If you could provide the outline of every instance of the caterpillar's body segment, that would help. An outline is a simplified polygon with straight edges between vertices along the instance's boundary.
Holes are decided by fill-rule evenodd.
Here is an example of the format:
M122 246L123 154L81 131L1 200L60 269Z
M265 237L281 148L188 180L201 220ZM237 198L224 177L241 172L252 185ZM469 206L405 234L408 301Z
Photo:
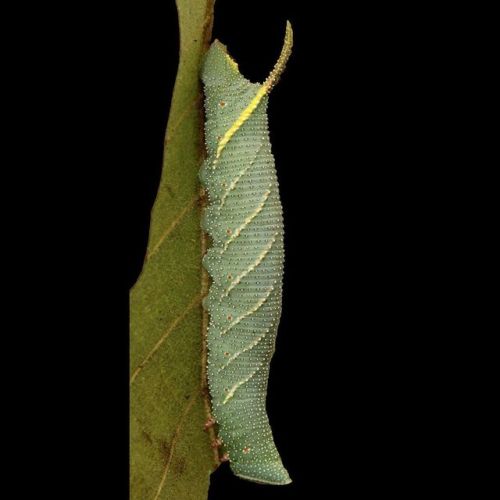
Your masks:
M207 54L202 73L205 94L207 158L200 172L200 178L209 198L203 219L203 227L212 239L212 245L204 258L204 265L213 280L204 303L210 318L207 336L208 348L208 375L213 414L219 426L219 435L233 471L240 477L267 484L287 484L291 481L275 446L265 407L269 366L274 350L281 309L283 265L284 261L282 211L268 130L267 109L268 95L283 70L291 51L292 39L291 25L287 23L284 47L276 66L263 84L253 84L244 78L222 44L215 40Z

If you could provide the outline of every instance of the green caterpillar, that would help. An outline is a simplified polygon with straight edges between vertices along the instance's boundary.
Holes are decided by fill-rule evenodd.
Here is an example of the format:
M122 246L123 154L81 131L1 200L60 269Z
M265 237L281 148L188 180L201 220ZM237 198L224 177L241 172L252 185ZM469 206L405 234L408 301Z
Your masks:
M284 44L281 54L273 70L263 84L251 83L240 74L237 65L220 42L214 41L207 53L202 72L205 95L206 124L205 131L207 157L200 172L200 179L209 201L202 220L203 229L211 236L212 244L202 262L213 280L204 303L210 318L207 335L208 351L208 376L213 415L219 427L219 437L233 472L243 478L266 484L287 484L291 481L274 443L265 407L270 360L273 354L281 310L283 265L284 261L282 212L274 163L269 137L267 113L268 95L283 71L291 52L293 38L291 25L287 22Z

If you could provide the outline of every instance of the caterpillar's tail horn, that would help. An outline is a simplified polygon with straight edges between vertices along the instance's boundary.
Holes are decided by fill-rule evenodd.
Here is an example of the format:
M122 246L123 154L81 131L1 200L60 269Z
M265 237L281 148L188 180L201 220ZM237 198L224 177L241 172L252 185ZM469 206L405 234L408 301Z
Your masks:
M286 64L291 54L293 43L293 32L292 27L290 21L287 20L284 41L282 49L279 57L273 69L263 84L267 92L271 91L278 81L286 66Z

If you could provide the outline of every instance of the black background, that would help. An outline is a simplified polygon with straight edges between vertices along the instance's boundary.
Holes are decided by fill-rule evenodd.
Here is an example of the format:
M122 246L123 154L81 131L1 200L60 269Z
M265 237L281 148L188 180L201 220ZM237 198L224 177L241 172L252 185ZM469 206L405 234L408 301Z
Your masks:
M446 428L436 414L446 387L429 392L431 371L440 351L431 333L438 326L429 319L440 306L441 275L434 268L431 287L429 255L439 262L436 239L446 222L428 225L433 195L440 185L430 148L439 138L440 106L429 113L429 88L439 95L438 68L444 57L429 58L426 42L433 29L433 10L353 3L296 2L281 0L216 0L214 35L227 45L244 75L254 82L265 79L281 50L286 18L293 23L295 42L288 68L270 97L270 129L284 209L286 254L283 311L269 385L268 410L277 446L294 482L285 487L255 485L232 476L226 463L212 476L210 500L244 498L301 499L325 497L350 498L374 494L404 498L427 491L428 484L440 474L443 441L431 433ZM28 71L44 76L57 69L58 78L36 88L43 110L30 114L33 131L44 130L49 117L58 123L57 132L47 132L56 153L50 154L43 175L61 182L64 201L57 203L53 216L62 242L53 255L65 276L56 297L41 289L61 324L64 342L55 339L53 321L42 322L45 340L54 342L54 351L64 345L64 354L44 367L40 390L30 386L30 393L46 394L46 385L70 380L69 387L59 389L55 398L63 407L46 435L49 449L55 436L63 437L64 447L58 455L58 475L89 498L128 498L128 292L139 274L146 248L150 211L159 181L166 124L178 60L178 28L174 1L125 5L108 8L89 6L65 15L51 41L43 47L33 43L30 50L40 51L40 62ZM49 237L43 224L34 223L30 230L40 249ZM50 169L56 156L64 166L59 174ZM38 283L51 284L53 272Z

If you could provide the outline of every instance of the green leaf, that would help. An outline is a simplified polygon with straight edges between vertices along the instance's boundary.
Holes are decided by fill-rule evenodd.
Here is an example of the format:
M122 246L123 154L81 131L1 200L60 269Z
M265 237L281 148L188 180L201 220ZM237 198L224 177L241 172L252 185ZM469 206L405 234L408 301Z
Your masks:
M209 414L209 404L206 380L206 347L205 343L206 317L201 305L201 299L206 294L208 283L201 261L206 242L200 228L201 201L198 174L204 155L202 100L199 76L201 62L211 36L214 0L177 0L180 31L180 58L166 135L163 171L158 193L152 212L148 248L142 272L131 293L130 388L130 488L132 500L187 499L206 500L210 474L218 464L217 454L211 447L214 431L203 431Z

